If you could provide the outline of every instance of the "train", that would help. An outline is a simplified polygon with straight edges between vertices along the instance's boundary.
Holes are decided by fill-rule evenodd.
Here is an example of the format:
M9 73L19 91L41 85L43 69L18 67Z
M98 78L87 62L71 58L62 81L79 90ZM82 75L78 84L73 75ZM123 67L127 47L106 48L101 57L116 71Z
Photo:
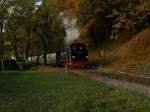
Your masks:
M87 45L83 43L73 43L71 44L66 46L65 48L66 49L62 51L58 51L54 53L48 54L47 55L47 63L45 64L50 65L54 65L59 67L76 68L81 68L85 67L88 61L88 52ZM38 60L38 64L43 64L44 60L43 62L43 55L39 55L41 56L36 56L28 57L28 61L27 59L25 63L28 64L33 63L31 64L37 63L37 59Z
M71 44L66 46L64 51L59 51L49 54L46 55L47 60L46 64L48 65L52 65L58 67L73 68L84 68L88 63L88 50L86 44L82 43L73 43ZM10 60L6 60L0 61L0 70L4 69L3 68L7 70L8 69L10 70L17 69L21 70L25 68L26 69L27 67L27 69L35 65L40 65L44 63L44 56L42 55L38 56L31 56L26 60L18 60L16 61L14 57Z

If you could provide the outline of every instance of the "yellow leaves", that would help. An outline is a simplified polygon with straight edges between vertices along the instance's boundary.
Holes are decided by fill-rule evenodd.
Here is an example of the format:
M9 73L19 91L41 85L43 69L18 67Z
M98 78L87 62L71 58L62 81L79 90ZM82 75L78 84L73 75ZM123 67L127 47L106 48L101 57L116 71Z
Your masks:
M148 20L148 16L150 16L150 2L144 2L142 3L136 7L135 7L134 11L135 13L136 19L139 23L143 23L144 22L147 27L147 24L149 20ZM146 19L147 21L145 21Z
M115 22L114 20L114 25L112 27L113 29L112 34L118 35L116 34L121 32L128 31L132 31L134 34L134 32L140 30L138 29L143 29L143 28L148 26L149 23L148 16L150 16L150 1L146 0L139 2L134 3L136 2L127 1L126 4L126 5L123 6L121 3L121 2L125 2L121 0L120 0L119 4L117 4L118 7L116 8L115 6L112 10L112 12L110 16L111 17L116 17ZM113 1L112 2L113 4Z
M120 14L119 11L118 12L115 8L114 10L113 8L111 16L113 16L114 17L119 15Z
M124 14L122 15L121 15L116 19L115 23L112 27L116 29L118 29L124 26L126 22L126 18Z
M142 11L146 11L150 10L150 2L145 2L135 7L135 9L137 12L135 13L138 13Z

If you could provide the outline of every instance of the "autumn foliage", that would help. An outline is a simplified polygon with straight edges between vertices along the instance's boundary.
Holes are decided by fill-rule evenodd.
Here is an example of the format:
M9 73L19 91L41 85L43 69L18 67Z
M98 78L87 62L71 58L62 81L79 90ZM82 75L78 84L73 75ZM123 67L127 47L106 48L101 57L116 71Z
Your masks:
M60 10L71 10L69 9L74 8L74 0L56 0L56 2L55 3L57 4L57 8L58 6Z

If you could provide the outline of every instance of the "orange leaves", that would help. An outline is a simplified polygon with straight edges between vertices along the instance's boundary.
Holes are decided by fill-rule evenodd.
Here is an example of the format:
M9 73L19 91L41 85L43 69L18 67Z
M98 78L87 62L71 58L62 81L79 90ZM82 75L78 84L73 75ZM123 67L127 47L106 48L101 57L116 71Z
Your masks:
M66 10L73 8L74 8L74 0L56 0L57 5L61 10L65 10L68 9Z

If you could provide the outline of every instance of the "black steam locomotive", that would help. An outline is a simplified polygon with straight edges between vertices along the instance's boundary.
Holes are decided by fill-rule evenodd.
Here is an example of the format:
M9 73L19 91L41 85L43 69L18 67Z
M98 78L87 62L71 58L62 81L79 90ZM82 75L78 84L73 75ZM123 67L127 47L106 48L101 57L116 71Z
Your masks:
M81 68L85 66L87 64L88 60L88 53L87 46L85 44L81 43L73 43L72 45L71 43L68 47L67 46L65 51L60 53L60 58L58 58L58 65L67 67L68 68Z

